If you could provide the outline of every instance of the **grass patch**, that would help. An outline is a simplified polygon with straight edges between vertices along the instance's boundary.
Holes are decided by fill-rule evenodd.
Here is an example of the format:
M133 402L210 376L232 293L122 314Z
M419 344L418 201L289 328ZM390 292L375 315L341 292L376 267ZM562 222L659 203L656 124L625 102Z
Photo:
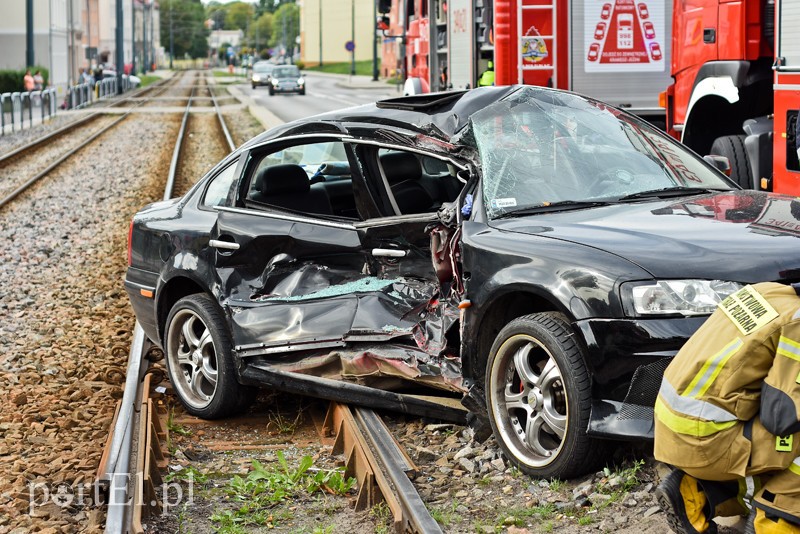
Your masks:
M324 64L321 66L307 67L303 70L318 72L321 72L339 74L351 74L351 62L346 62L344 63L332 63ZM356 61L355 64L356 74L361 75L372 76L373 70L372 60L365 60L361 61Z
M540 521L549 519L556 513L556 508L554 504L548 503L547 504L533 507L520 507L507 509L502 511L497 514L495 522L496 526L510 526L523 527L527 525L529 519L536 518Z
M146 87L162 79L158 76L150 75L141 75L139 77L141 81L140 87Z
M459 505L459 501L453 501L449 507L437 508L430 509L431 517L441 525L445 527L457 522L460 522L462 518L456 511Z
M388 534L392 525L393 519L391 510L385 502L380 502L372 507L369 513L370 516L374 518L376 523L375 528L375 534Z
M256 460L252 460L252 471L244 478L235 475L227 485L226 492L230 499L238 504L238 509L216 512L210 517L219 532L233 534L243 531L244 527L259 526L274 528L277 523L292 518L290 514L271 511L280 503L296 498L304 493L311 494L323 491L337 495L345 495L355 484L355 478L344 478L343 468L330 470L312 469L313 459L309 456L304 456L297 467L293 467L288 464L282 451L277 451L278 465L267 467Z

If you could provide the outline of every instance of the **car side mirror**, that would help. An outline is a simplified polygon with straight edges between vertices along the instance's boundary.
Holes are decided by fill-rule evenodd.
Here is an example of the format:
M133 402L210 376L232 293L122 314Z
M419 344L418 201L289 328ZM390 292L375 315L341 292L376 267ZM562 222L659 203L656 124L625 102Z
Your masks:
M727 176L731 176L731 167L729 159L727 157L718 155L707 155L702 158L722 173Z

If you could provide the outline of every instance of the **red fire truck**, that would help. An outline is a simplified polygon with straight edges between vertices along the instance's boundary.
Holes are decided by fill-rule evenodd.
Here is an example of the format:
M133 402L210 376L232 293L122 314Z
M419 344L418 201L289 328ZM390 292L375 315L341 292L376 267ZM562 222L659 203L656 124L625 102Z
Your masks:
M406 94L475 87L489 61L494 61L495 85L520 83L555 87L575 91L627 109L665 127L665 110L659 103L659 94L670 82L669 69L671 37L672 0L393 0L392 12L406 14Z
M700 154L725 155L730 161L733 178L744 187L800 195L800 170L796 149L795 128L800 100L800 40L795 33L800 25L800 0L742 0L731 2L719 0L701 0L691 3L675 0L673 27L672 73L674 80L663 96L667 110L668 131Z

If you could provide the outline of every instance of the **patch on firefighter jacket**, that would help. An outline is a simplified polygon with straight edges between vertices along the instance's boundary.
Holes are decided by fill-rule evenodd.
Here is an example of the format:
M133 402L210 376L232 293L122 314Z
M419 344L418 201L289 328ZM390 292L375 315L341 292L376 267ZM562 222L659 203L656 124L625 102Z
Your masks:
M753 287L748 285L726 298L718 306L743 334L747 335L752 333L764 326L780 315Z
M789 435L787 436L776 436L776 451L783 452L791 452L792 450L793 435Z

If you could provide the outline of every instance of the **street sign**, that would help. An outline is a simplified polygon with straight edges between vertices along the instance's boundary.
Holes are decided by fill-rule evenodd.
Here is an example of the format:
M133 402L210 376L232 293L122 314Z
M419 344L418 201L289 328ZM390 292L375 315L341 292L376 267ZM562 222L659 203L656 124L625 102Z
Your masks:
M345 49L349 52L353 52L355 48L355 43L352 41L347 41L345 44Z

